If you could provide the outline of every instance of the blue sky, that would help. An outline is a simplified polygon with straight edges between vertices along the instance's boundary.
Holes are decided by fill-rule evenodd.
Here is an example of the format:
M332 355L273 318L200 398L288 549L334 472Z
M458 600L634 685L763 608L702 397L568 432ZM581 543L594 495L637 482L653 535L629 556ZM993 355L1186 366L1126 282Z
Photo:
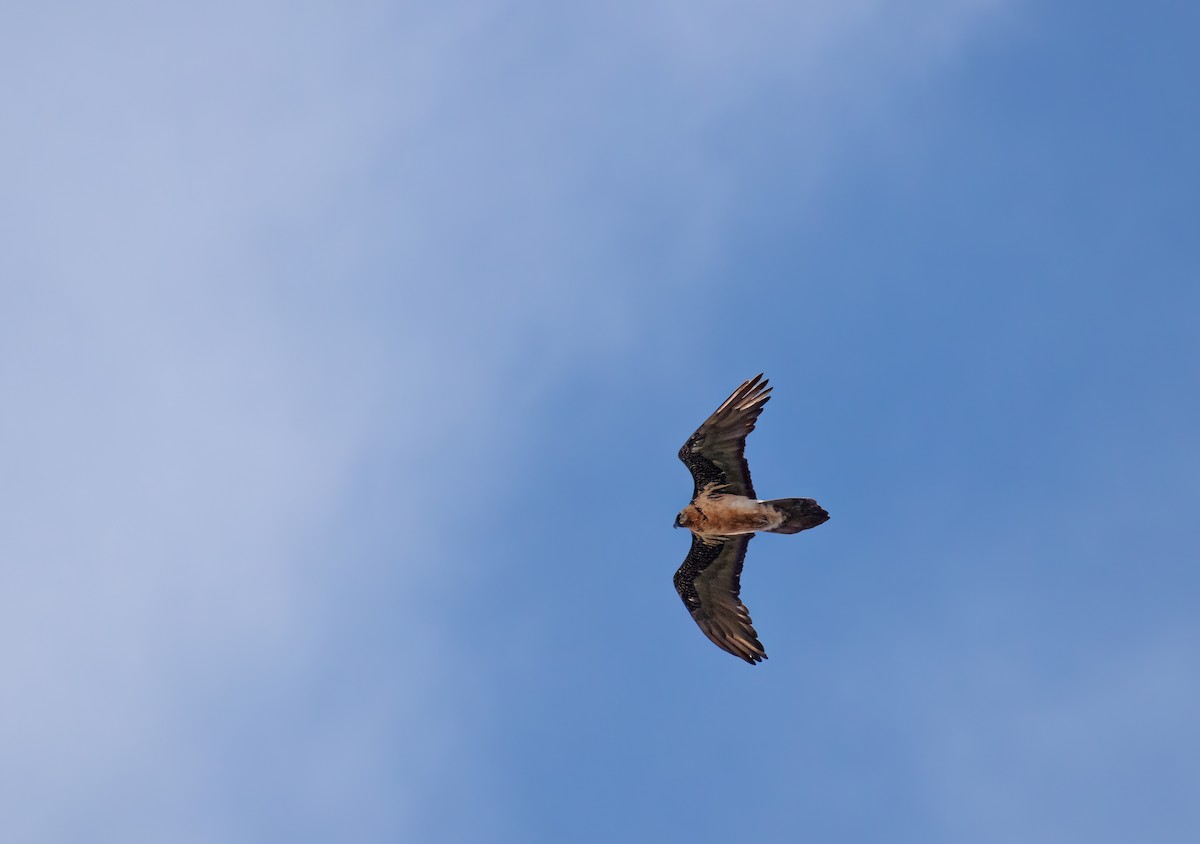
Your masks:
M0 655L5 677L0 735L0 837L12 841L508 841L1187 842L1200 826L1200 551L1194 509L1200 498L1200 196L1197 13L1183 4L1030 3L1000 1L657 2L574 6L544 3L223 3L187 9L127 3L15 8L0 13L0 66L7 90L0 206ZM833 515L819 530L752 543L742 591L771 659L754 669L713 648L692 625L670 584L688 541L668 526L692 487L674 451L735 385L762 370L778 388L747 450L760 494L815 496Z

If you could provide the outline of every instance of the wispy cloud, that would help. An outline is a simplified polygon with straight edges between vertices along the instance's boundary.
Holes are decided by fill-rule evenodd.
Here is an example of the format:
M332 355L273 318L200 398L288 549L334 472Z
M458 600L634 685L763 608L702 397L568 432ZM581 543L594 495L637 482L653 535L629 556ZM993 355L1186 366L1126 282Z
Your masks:
M1023 649L979 653L971 675L955 688L940 686L925 692L939 698L937 722L924 724L924 795L947 839L1057 841L1082 835L1096 841L1122 841L1140 833L1161 840L1178 840L1186 817L1198 818L1189 790L1196 784L1189 752L1200 738L1189 717L1200 700L1200 688L1189 665L1196 646L1194 629L1164 629L1126 643L1083 664L1069 662L1051 667L1036 653ZM1032 647L1055 648L1054 640L1045 640Z
M11 680L3 717L5 836L14 840L133 839L259 840L311 828L418 833L441 821L467 836L472 824L513 823L495 797L498 777L480 762L476 819L446 818L433 796L463 769L448 760L471 751L479 690L444 663L470 665L437 613L414 598L404 608L409 639L373 641L383 608L359 614L341 601L370 598L369 579L381 573L438 593L437 534L455 522L451 496L481 448L469 419L485 417L522 449L521 408L505 410L502 395L533 405L563 371L637 342L641 291L700 271L736 210L737 180L723 148L744 109L781 92L812 115L795 166L817 176L845 121L898 89L887 77L924 74L973 32L993 3L862 4L621 4L570 15L545 5L457 4L434 13L367 3L354 6L220 5L187 11L108 3L72 18L35 10L4 27L4 75L25 85L8 104L4 214L0 390L4 391L0 651ZM373 529L381 558L407 547L412 559L347 560L329 545ZM406 471L415 483L378 482L386 502L362 500L380 465ZM506 468L503 457L478 484L496 484ZM518 365L534 373L522 384L509 377Z

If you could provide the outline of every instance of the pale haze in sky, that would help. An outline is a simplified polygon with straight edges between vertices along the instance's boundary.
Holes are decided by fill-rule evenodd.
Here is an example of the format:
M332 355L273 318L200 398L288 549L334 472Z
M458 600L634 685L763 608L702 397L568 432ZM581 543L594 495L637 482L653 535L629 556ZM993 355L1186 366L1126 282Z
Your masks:
M1182 4L1034 3L1005 0L530 3L251 2L176 8L137 3L29 4L0 12L0 74L5 81L0 203L0 839L5 841L852 842L1192 842L1200 825L1200 552L1195 513L1200 497L1200 116L1197 12ZM677 448L739 382L764 370L776 389L747 448L759 495L816 497L832 516L819 530L752 543L741 582L769 661L753 668L715 649L694 627L670 582L689 545L669 524L692 490Z

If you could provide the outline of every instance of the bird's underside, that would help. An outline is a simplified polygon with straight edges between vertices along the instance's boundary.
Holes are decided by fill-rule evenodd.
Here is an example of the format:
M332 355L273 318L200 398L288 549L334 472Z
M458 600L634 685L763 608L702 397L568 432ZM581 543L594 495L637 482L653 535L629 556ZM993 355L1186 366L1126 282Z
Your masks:
M771 530L783 524L787 518L785 514L768 503L744 496L719 492L717 484L711 484L694 499L680 514L679 523L703 538L719 538Z
M693 500L677 516L676 527L686 527L693 532L690 552L674 578L675 588L702 632L719 647L753 665L767 657L746 608L740 600L740 576L747 546L754 532L796 533L827 521L828 515L813 499L797 498L760 501L755 496L744 452L746 436L752 431L771 390L761 375L743 383L684 444L678 455L694 477Z

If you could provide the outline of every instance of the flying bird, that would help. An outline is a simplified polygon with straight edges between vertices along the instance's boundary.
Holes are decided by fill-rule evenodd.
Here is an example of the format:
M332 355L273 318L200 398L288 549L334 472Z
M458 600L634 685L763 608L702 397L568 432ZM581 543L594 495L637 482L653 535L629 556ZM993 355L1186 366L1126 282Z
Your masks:
M720 648L754 665L767 658L746 607L739 598L741 573L747 546L756 531L790 534L818 526L828 520L828 513L811 498L757 500L744 454L745 442L772 391L762 373L740 385L681 447L679 457L694 477L693 500L676 516L675 527L687 527L692 533L692 544L687 557L674 576L674 586L701 631Z

